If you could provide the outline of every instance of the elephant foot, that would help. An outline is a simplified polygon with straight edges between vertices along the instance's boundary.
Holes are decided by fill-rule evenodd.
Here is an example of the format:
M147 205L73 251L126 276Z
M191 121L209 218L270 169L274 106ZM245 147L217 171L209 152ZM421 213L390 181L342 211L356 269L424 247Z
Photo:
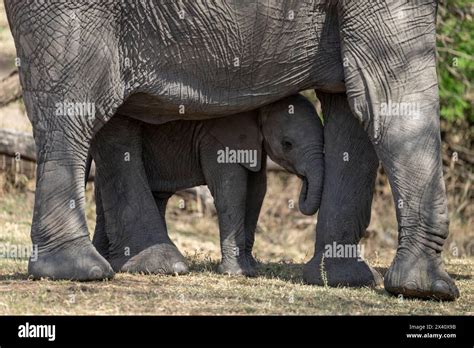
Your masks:
M242 257L238 259L233 258L231 259L223 259L217 268L217 272L222 274L233 275L241 275L249 277L254 277L257 275L257 271L256 267L251 264L247 257Z
M324 253L318 253L304 266L303 277L305 283L323 286L330 286L334 287L338 286L359 287L375 287L382 284L382 276L374 269L367 264L363 259L350 257L322 257Z
M185 274L189 272L189 270L184 257L173 244L156 244L142 251L128 260L119 270L123 272L136 273L161 274Z
M70 242L59 250L52 252L46 252L30 257L28 268L28 272L34 279L47 278L57 280L61 279L83 281L91 281L96 280L109 279L114 276L114 272L110 265L96 250L91 243L88 237L81 237Z
M428 255L414 255L411 253L403 253L397 252L396 256L385 276L384 282L385 290L394 295L402 295L406 297L452 301L459 297L459 291L454 282L447 273L444 268L440 254Z

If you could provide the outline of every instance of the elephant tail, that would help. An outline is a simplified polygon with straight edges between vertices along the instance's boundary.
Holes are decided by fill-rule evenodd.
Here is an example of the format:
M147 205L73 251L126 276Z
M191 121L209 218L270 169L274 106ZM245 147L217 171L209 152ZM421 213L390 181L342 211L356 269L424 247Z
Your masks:
M87 188L87 184L90 174L92 163L92 157L89 151L86 161L85 173L84 180L85 188Z

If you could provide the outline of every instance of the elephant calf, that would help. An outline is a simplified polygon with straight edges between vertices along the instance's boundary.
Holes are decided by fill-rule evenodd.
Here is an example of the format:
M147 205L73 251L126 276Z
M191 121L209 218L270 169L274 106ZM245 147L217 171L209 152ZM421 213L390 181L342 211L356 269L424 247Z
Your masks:
M319 208L324 175L323 140L323 128L312 104L302 95L293 95L255 111L243 113L236 117L198 121L175 121L160 125L150 125L122 116L116 116L101 129L94 139L92 153L97 165L96 190L97 212L97 224L93 242L99 252L107 258L116 271L163 273L184 273L188 270L184 258L168 237L165 220L165 211L168 199L177 191L199 185L207 184L214 198L219 222L222 260L217 270L221 273L255 275L256 262L252 255L255 229L266 190L266 178L265 161L267 153L276 162L302 179L303 183L298 206L302 212L309 215L314 214Z

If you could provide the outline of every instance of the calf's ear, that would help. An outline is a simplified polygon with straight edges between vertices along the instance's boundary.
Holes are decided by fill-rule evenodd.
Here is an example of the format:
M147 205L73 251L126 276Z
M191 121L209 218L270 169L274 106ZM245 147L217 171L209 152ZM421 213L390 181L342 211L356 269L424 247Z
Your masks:
M209 133L221 144L230 151L246 150L239 153L240 164L249 170L255 172L261 171L262 163L262 144L263 138L260 129L257 112L247 112L206 121ZM218 155L216 153L216 161Z

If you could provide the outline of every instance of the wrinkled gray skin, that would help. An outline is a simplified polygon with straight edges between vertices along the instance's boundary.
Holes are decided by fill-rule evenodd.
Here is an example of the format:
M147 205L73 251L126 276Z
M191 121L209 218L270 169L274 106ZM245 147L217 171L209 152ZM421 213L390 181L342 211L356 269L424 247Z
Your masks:
M32 122L38 154L37 185L31 239L38 247L38 261L29 263L29 273L36 278L43 277L88 280L113 277L113 269L90 243L84 212L84 166L93 135L118 112L157 124L179 119L195 120L221 116L232 118L233 114L255 109L305 89L314 88L322 102L326 119L325 136L327 143L325 184L318 223L314 258L304 267L304 279L311 284L322 284L320 266L325 245L330 243L357 244L368 224L377 157L388 174L394 197L399 228L399 244L395 258L384 278L385 289L391 293L423 298L454 299L460 294L442 265L441 252L448 234L448 216L440 153L439 106L435 58L436 0L398 1L309 0L305 1L207 1L167 2L157 1L49 2L5 0L6 10L21 63L20 76L27 113ZM373 285L378 278L368 265L353 258L324 258L329 285ZM95 103L97 112L91 117L79 114L67 117L55 115L56 104L66 101ZM382 113L382 104L389 103L418 103L418 117ZM350 161L344 161L343 152L349 153Z
M188 272L185 259L168 237L166 226L165 213L168 200L176 191L199 185L208 185L215 201L219 221L222 257L218 273L255 275L257 262L252 255L256 225L266 190L265 159L262 166L255 163L220 163L218 153L226 150L220 139L228 140L233 132L235 141L231 149L247 149L255 153L268 153L273 160L302 179L303 185L299 201L299 209L308 216L317 212L321 201L324 168L322 124L311 103L301 95L295 95L268 105L258 110L237 115L230 120L224 118L201 121L176 121L157 126L145 125L128 117L116 116L103 127L94 138L91 149L92 155L96 162L96 184L97 222L93 242L94 246L110 263L115 271L179 274ZM157 211L142 210L142 201L150 198L150 188L156 203ZM141 167L145 168L146 180L135 176Z

